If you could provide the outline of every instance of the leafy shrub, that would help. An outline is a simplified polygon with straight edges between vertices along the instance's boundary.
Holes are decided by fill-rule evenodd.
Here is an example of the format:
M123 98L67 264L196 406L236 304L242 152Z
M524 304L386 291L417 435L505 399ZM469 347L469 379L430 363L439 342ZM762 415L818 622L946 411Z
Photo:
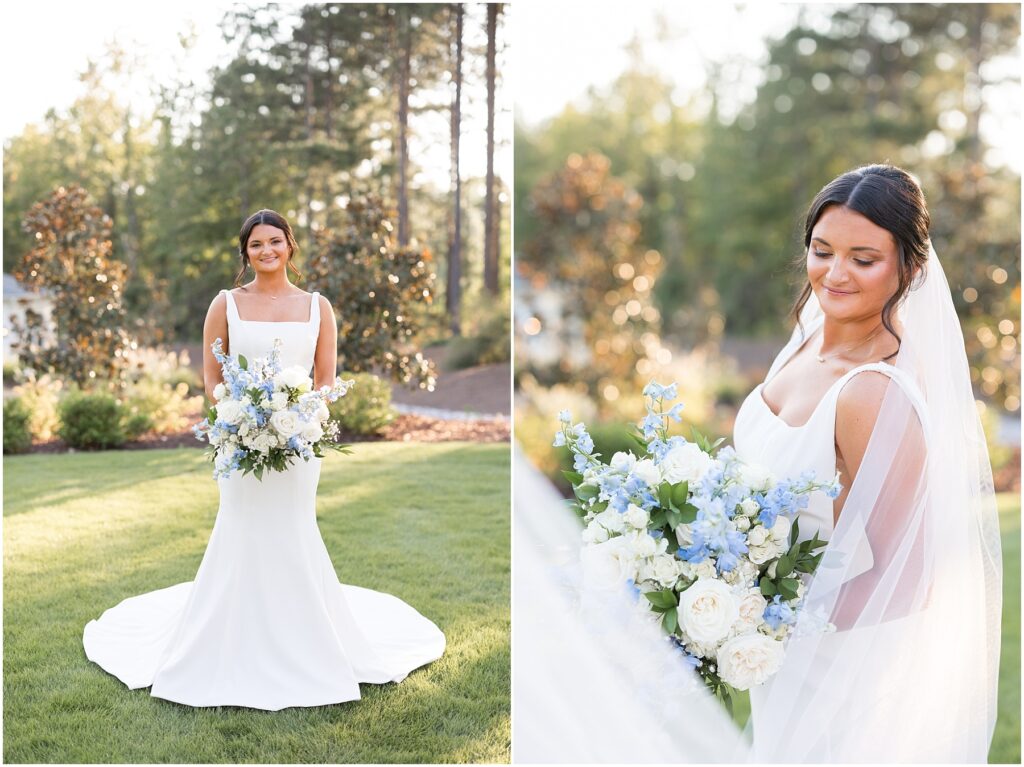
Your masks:
M189 396L189 384L180 381L177 385L146 378L142 378L128 385L122 397L122 404L126 411L126 431L129 438L133 439L146 432L161 434L176 433L185 429L198 418L198 414L202 409L203 399L201 395Z
M179 383L185 383L188 389L187 394L195 395L204 393L201 377L190 365L190 357L187 351L175 352L176 351L149 347L137 347L126 352L128 380L129 385L144 381L166 384L175 389Z
M4 361L3 366L3 380L4 386L13 386L17 381L17 376L19 372L19 367L16 362L10 361Z
M336 419L343 430L362 435L377 434L394 419L395 413L390 404L391 392L389 384L378 376L368 373L342 373L342 378L355 380L355 385L343 396L329 406L332 418Z
M62 381L47 375L36 378L33 373L26 381L14 388L14 393L20 400L30 415L29 426L30 433L35 440L46 441L52 439L55 435L59 426L58 403L64 392L64 386Z
M20 397L12 397L4 401L3 408L3 454L25 452L31 446L31 438L30 425L31 413Z
M124 409L112 395L104 393L87 393L76 391L68 394L61 402L58 409L60 422L58 433L60 437L72 447L83 449L99 449L117 447L123 444L126 438L124 425L125 415Z
M448 369L458 370L477 365L497 363L509 360L511 355L510 336L510 324L508 312L504 306L499 306L497 310L492 312L479 326L479 330L474 334L455 338L450 342L445 364Z

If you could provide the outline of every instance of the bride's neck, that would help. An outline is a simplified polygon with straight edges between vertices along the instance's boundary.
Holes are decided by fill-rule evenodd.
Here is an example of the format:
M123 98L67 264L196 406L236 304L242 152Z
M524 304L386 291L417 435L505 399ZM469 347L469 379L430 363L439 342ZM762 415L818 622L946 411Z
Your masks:
M251 285L255 291L269 293L279 293L284 292L290 289L291 285L284 270L280 270L271 275L257 273Z
M819 353L824 354L841 350L866 341L869 337L874 336L865 346L872 345L887 333L883 327L881 314L869 317L851 320L839 320L825 316L822 332L822 343Z

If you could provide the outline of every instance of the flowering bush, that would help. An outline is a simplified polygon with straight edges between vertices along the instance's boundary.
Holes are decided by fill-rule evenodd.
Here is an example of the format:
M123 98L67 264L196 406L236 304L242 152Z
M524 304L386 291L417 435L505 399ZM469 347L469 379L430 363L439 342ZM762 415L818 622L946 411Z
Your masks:
M795 515L807 506L812 492L823 491L833 499L840 493L838 478L819 484L810 473L795 479L777 479L766 469L741 461L731 447L720 448L695 430L693 442L667 433L669 420L681 420L682 403L665 408L677 395L676 387L650 383L643 391L648 410L635 438L639 453L620 451L603 463L584 424L572 424L569 411L562 411L554 446L568 446L574 457L574 471L566 473L576 496L574 507L584 522L583 541L614 575L626 582L660 620L670 639L716 694L731 708L731 690L746 690L769 679L781 666L784 642L795 630L806 578L817 568L824 543L817 536L801 542Z
M307 371L298 365L282 369L279 359L281 342L276 339L272 353L250 363L242 354L235 357L224 354L220 337L212 345L214 355L222 367L223 381L214 388L217 404L209 409L207 417L192 428L198 440L207 439L212 447L211 456L215 464L214 477L226 476L240 468L244 474L251 472L260 480L265 470L284 471L295 456L308 460L313 457L322 457L325 447L348 454L350 446L337 444L338 424L329 419L328 405L345 394L354 382L337 378L333 386L314 390Z

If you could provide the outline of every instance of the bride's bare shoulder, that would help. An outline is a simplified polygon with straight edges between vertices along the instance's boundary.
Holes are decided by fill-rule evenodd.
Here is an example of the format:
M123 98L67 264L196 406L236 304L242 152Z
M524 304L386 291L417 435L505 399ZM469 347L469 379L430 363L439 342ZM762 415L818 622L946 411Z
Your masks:
M887 374L874 370L866 370L853 375L842 387L837 397L836 406L835 433L837 442L865 446L875 425L891 380Z

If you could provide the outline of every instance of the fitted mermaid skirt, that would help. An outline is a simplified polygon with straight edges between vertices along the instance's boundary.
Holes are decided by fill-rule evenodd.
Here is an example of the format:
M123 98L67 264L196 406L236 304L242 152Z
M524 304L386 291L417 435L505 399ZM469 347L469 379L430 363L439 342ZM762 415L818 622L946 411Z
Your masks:
M295 459L286 471L265 473L262 481L236 471L219 481L220 505L211 538L194 580L126 599L86 625L83 640L87 657L133 689L151 686L153 696L193 706L231 705L273 710L296 706L315 706L359 699L359 683L399 682L413 670L442 656L446 639L437 626L400 599L385 593L339 583L316 522L314 503L322 459Z

